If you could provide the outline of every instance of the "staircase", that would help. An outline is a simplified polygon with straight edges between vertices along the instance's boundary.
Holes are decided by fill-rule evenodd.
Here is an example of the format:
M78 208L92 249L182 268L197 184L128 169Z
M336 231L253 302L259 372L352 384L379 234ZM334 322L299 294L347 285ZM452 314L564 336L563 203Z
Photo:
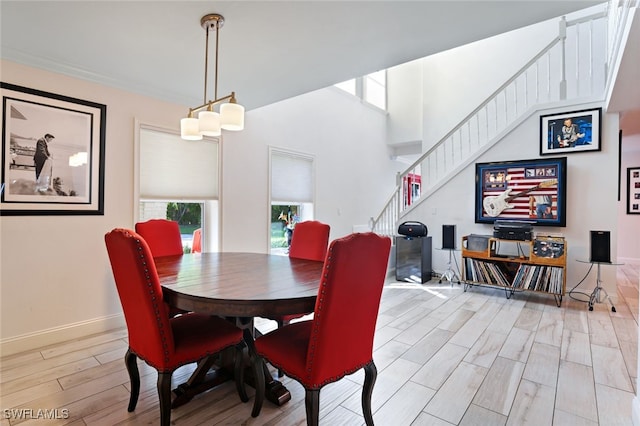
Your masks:
M402 173L397 176L396 187L379 215L371 218L371 229L378 234L395 236L398 223L404 220L412 210L516 128L524 121L546 107L563 102L579 103L604 101L608 79L609 66L616 57L629 11L632 7L638 7L639 0L611 0L607 7L592 14L571 20L559 19L557 36L517 72ZM421 178L419 184L414 183L417 176Z

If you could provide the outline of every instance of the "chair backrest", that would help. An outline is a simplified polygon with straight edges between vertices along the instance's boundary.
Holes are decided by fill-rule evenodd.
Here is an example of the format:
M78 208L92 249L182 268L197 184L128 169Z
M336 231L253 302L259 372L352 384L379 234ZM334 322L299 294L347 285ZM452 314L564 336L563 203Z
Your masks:
M200 253L202 252L201 233L201 228L197 228L199 229L194 230L193 234L192 247L191 252L194 253Z
M178 223L174 221L163 219L152 219L145 222L136 223L135 227L135 231L144 238L151 250L153 257L157 257L183 254L182 240Z
M381 296L385 280L391 243L390 238L369 232L354 234L332 241L325 262L315 307L310 341L307 353L306 370L309 375L308 380L319 387L326 381L352 373L372 360L374 334Z
M128 333L129 347L140 357L156 368L161 369L167 356L173 355L174 347L174 341L166 305L163 301L163 294L150 248L142 237L133 231L128 229L116 228L105 235L105 241L115 282L127 325Z
M329 240L330 226L318 221L307 221L296 224L294 230L290 248L289 249L289 257L296 258L320 261L324 261L325 259Z

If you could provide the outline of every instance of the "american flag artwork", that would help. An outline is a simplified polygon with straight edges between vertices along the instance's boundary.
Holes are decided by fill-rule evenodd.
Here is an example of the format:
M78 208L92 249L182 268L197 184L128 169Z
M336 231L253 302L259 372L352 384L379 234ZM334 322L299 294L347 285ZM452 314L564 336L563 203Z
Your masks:
M482 163L476 163L475 185L475 223L493 223L497 220L516 221L525 221L534 225L556 226L565 227L566 221L567 157L550 158Z
M532 165L528 166L508 167L485 171L482 187L482 201L484 206L489 200L498 200L502 197L505 203L501 211L495 216L496 211L492 212L483 207L483 217L492 217L521 220L537 219L535 208L535 204L543 195L551 198L551 219L557 218L558 211L558 165Z

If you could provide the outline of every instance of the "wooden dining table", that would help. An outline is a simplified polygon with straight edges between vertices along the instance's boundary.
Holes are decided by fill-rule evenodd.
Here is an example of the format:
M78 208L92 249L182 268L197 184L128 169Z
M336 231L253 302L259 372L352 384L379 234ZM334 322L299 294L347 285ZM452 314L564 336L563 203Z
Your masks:
M244 339L249 351L253 351L253 340L256 333L253 321L255 317L271 318L283 315L313 312L323 266L323 262L291 258L284 256L255 253L225 252L189 254L154 258L162 289L164 299L170 306L188 311L225 317L235 322L244 332ZM176 397L172 405L176 407L185 403L199 393L231 378L228 368L212 369L215 359L211 358L200 362L189 380L174 390ZM290 392L265 368L266 399L280 406L290 399ZM252 384L251 376L247 374L248 382Z

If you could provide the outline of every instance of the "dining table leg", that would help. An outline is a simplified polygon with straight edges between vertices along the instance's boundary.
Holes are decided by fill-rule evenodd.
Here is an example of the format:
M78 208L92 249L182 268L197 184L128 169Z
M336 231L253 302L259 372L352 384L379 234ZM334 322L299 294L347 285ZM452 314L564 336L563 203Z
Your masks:
M279 381L274 378L265 363L263 363L263 371L265 379L265 398L274 404L280 406L287 402L291 399L290 391ZM237 326L243 329L243 336L249 352L249 357L255 356L254 334L255 336L254 322L253 318L237 318ZM252 369L245 374L245 382L255 388L255 382Z

